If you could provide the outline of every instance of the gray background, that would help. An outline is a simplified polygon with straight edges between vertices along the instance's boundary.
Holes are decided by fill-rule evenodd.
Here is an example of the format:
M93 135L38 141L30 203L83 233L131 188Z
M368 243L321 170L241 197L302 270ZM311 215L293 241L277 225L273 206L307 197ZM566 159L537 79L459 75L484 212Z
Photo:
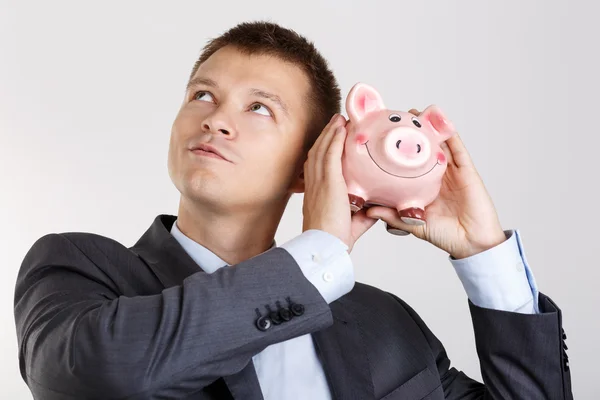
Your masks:
M520 228L528 259L542 291L550 295L563 310L576 399L596 399L599 346L598 248L598 181L599 116L598 7L595 2L559 1L301 1L210 2L108 1L1 1L0 6L0 207L2 212L0 288L0 351L0 398L32 398L18 373L16 339L12 309L15 277L23 256L37 238L49 232L84 231L107 235L127 245L133 244L159 213L177 213L178 194L168 177L166 161L170 129L183 96L186 80L203 43L240 21L267 18L295 29L312 39L330 61L345 94L357 80L378 87L386 104L404 110L438 104L456 124L497 206L504 228ZM446 346L454 365L476 378L480 377L466 295L445 253L415 238L390 236L380 222L359 241L352 253L357 279L397 294L413 305ZM279 244L301 233L301 195L293 198L277 236Z

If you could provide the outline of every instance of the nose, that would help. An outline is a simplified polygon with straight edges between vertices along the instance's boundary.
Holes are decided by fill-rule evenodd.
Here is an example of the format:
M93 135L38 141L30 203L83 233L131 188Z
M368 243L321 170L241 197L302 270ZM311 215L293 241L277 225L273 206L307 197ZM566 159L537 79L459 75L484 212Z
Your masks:
M218 112L218 111L207 116L202 122L202 127L203 131L213 134L220 134L232 137L234 133L233 125L222 112Z
M218 132L223 134L228 135L230 134L229 130L228 130L224 128L219 128L215 130L211 129L211 124L205 123L203 125L203 129L208 132L214 131L212 132Z
M417 167L426 163L430 157L431 147L426 136L419 132L412 129L397 129L390 132L386 140L386 152L392 160L401 165L408 167Z
M415 158L419 156L423 149L423 146L417 138L411 137L406 137L403 139L398 139L396 143L396 147L401 155L408 158Z

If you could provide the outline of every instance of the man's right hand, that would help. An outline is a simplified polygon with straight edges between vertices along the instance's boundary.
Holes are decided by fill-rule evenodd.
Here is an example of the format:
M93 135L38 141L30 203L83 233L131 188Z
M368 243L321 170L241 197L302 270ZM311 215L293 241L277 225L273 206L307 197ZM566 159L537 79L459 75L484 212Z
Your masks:
M352 215L349 202L347 187L342 171L342 156L347 132L345 128L346 120L342 115L336 114L330 121L309 151L307 159L304 165L304 177L305 187L303 209L303 231L314 229L325 231L339 238L348 246L348 253L350 253L357 239L376 223L378 219L367 217L364 209Z

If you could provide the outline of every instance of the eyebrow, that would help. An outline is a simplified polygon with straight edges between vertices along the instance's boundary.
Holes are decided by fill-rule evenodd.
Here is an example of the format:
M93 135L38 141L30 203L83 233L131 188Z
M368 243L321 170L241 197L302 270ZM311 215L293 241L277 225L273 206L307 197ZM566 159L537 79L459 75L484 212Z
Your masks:
M259 97L267 99L271 101L277 105L285 114L289 116L289 114L287 106L279 96L259 89L250 89L250 94Z
M190 90L190 88L201 85L204 85L216 88L218 88L218 84L214 80L207 78L199 77L195 77L189 81L186 87L186 91Z
M260 89L253 88L249 90L250 95L270 100L278 106L285 114L289 116L289 112L286 103L282 100L280 96ZM219 87L216 81L209 78L199 77L195 77L189 81L186 87L186 91L188 91L192 88L198 86L203 85L215 88Z

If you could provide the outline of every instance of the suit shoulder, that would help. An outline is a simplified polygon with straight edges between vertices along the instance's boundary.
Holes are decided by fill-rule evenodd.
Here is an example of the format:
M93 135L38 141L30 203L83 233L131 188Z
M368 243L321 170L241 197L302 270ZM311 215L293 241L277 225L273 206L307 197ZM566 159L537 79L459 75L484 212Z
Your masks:
M110 249L120 248L124 250L128 250L127 247L116 240L112 238L98 234L89 232L65 232L60 234L74 245L81 249L87 247L91 245L102 248L112 248Z
M98 234L89 232L60 232L58 233L49 233L37 239L32 246L32 248L44 248L49 247L55 249L57 248L74 247L83 252L91 247L100 248L109 248L114 251L117 247L127 251L127 247L116 240L112 238Z
M115 240L98 234L83 232L63 232L59 233L48 233L38 238L33 244L27 252L22 262L21 269L32 269L37 267L53 265L72 266L82 266L81 260L91 261L96 259L102 260L120 253L126 254L131 252L126 247Z
M32 247L42 247L50 245L56 246L57 245L75 245L89 243L104 243L123 246L122 244L111 238L99 234L88 232L80 232L73 231L69 232L54 232L45 234L34 241Z
M63 232L61 233L49 233L36 240L23 259L17 277L17 289L23 290L42 279L48 279L57 282L64 281L66 277L101 283L115 293L130 295L153 293L160 289L155 276L144 262L136 253L114 239L94 233L84 232Z

